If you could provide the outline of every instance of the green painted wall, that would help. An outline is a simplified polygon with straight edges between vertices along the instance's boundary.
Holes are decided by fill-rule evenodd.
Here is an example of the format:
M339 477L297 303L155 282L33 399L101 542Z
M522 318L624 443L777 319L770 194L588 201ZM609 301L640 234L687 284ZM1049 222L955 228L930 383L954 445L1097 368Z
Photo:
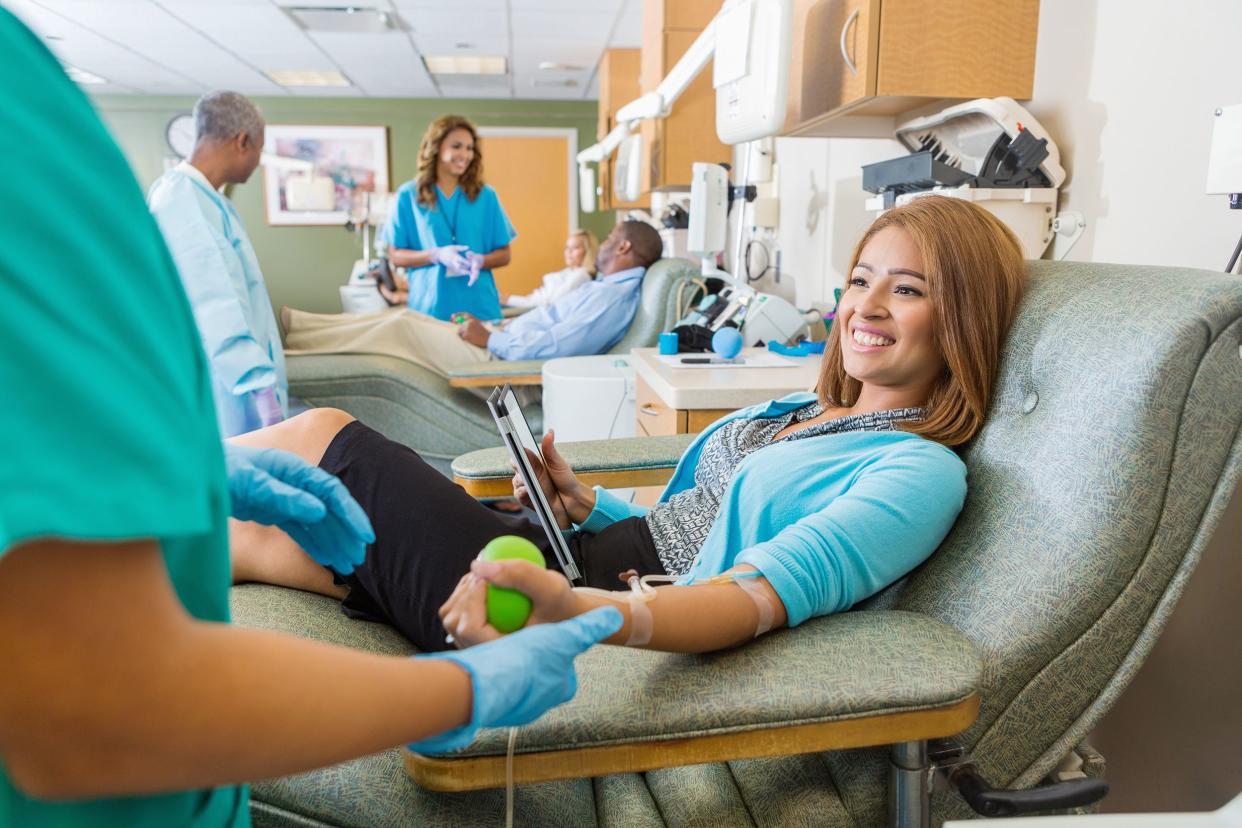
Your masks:
M254 99L270 124L386 125L389 129L390 178L393 188L414 176L419 141L428 124L440 115L451 112L466 115L481 126L565 127L577 129L580 150L595 142L597 102L282 97ZM354 260L361 254L360 240L342 227L271 227L266 224L261 170L246 184L233 187L230 193L256 249L274 307L285 305L321 312L339 312L338 286L344 283ZM163 138L166 124L174 115L190 111L194 98L151 96L99 96L94 101L123 149L144 189L163 173L165 159L172 155ZM613 223L610 214L580 214L580 224L603 237Z

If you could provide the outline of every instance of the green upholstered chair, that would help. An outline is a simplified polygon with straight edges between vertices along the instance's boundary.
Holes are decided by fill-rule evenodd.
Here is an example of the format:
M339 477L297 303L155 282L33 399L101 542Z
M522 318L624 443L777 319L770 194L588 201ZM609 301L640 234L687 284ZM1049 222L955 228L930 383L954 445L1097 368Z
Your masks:
M380 355L340 354L332 355L289 355L287 367L291 393L315 407L329 406L346 410L390 438L418 450L422 456L445 472L451 459L468 451L500 444L495 425L479 393L470 388L489 388L507 382L513 385L539 385L543 360L478 362L451 372L447 378L405 360ZM631 348L656 345L660 331L671 329L684 306L698 296L696 283L691 281L698 273L697 263L671 258L657 261L644 276L638 309L627 333L609 353L628 354ZM538 404L523 406L537 431L543 415Z
M1104 760L1082 743L1134 674L1162 629L1233 491L1242 461L1242 281L1222 274L1171 268L1033 262L1029 293L1008 343L989 422L965 452L970 486L965 510L937 553L922 567L851 612L811 621L730 651L696 657L597 647L579 659L579 697L518 732L515 764L517 825L680 826L920 825L973 814L955 791L928 790L927 740L952 735L992 784L1024 790L1054 777L1101 775ZM255 824L311 826L469 825L499 823L504 794L493 786L502 782L506 733L486 730L474 744L454 757L429 760L397 749L320 771L254 785ZM410 652L409 644L382 626L346 620L330 600L277 588L246 586L234 590L235 620L385 652ZM637 440L565 447L566 456L601 479L616 479L632 455L647 476L669 467L682 443ZM509 473L494 451L459 458L456 475L473 490Z

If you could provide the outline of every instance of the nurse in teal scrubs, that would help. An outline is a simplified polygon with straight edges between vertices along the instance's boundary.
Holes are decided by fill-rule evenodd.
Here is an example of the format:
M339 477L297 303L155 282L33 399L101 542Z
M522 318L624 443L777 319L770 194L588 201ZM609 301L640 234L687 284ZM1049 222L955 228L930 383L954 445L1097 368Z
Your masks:
M482 157L474 124L462 116L446 115L430 124L420 146L417 177L398 189L396 205L386 230L391 263L409 269L409 308L446 321L459 311L485 320L501 318L500 301L492 270L510 264L510 242L517 236L494 190L482 181Z
M372 654L305 638L229 624L229 517L279 523L278 507L312 493L327 474L289 453L254 450L241 440L222 448L213 406L211 378L191 308L167 248L125 160L86 98L40 39L0 6L0 210L0 386L7 394L0 408L0 666L0 826L97 826L101 828L246 828L250 823L246 781L287 775L412 742L421 753L443 752L467 744L479 727L520 725L574 694L573 656L620 627L620 614L518 631L499 644L410 659ZM297 416L257 434L288 433L303 428ZM312 540L302 520L287 530L300 545ZM335 552L360 540L339 532ZM282 482L268 478L282 467L291 473Z

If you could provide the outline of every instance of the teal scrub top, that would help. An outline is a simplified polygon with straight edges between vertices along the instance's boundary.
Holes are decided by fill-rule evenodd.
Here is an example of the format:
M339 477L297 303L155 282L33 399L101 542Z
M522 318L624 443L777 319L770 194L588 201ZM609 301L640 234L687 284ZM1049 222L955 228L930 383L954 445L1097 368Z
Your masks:
M6 393L0 412L0 434L7 435L0 471L0 577L6 577L3 555L21 543L51 537L102 542L153 537L159 542L175 592L190 614L202 620L227 622L230 575L227 540L228 495L221 445L214 417L208 370L190 308L171 259L127 163L90 104L37 37L0 8L0 107L5 123L0 132L0 304L0 386ZM232 827L249 825L247 789L239 787L73 802L35 801L15 788L0 764L0 826Z
M396 204L386 229L386 238L391 246L398 249L422 250L456 244L465 245L473 252L485 254L510 244L517 234L504 211L494 189L485 184L474 201L467 198L459 186L449 198L436 188L437 204L430 208L418 202L417 182L411 180L398 189ZM484 320L499 319L502 315L497 288L491 270L482 270L474 286L468 286L468 279L461 276L448 276L443 265L434 264L409 271L409 308L441 320L449 320L454 313L464 311Z

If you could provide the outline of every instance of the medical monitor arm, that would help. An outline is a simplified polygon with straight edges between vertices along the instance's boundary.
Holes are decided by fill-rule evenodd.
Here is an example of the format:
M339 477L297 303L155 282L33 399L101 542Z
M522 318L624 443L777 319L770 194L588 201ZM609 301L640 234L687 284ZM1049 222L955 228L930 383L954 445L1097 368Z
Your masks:
M579 152L575 158L580 167L590 163L601 163L612 154L637 125L636 122L621 122L601 141Z
M617 125L604 139L578 153L576 160L581 168L590 163L601 163L614 153L625 138L636 129L641 120L668 117L674 103L711 60L715 50L715 23L713 19L705 28L654 91L646 94L620 108L616 114Z
M620 108L617 113L618 122L635 121L644 119L666 117L671 113L673 105L711 60L714 54L716 45L716 24L713 18L653 92L648 93Z

